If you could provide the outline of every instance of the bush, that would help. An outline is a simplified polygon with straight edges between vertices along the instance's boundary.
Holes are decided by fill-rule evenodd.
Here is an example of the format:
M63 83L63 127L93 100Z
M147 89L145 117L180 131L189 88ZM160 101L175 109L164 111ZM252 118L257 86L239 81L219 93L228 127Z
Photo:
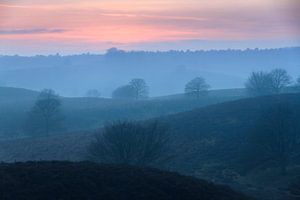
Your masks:
M90 155L93 160L103 163L114 163L141 166L154 166L163 164L170 158L169 153L169 143L170 145L169 135L166 126L156 122L144 124L136 122L117 122L110 125L107 125L102 132L97 133L95 141L90 145L89 152Z

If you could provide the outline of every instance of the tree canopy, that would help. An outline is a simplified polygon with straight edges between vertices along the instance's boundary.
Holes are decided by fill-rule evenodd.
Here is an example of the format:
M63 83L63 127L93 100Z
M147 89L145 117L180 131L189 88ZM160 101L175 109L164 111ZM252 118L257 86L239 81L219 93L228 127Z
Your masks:
M129 84L122 86L118 87L117 89L113 91L112 96L113 98L128 99L133 99L138 100L147 98L149 94L149 88L146 83L144 79L132 79L129 83Z
M286 70L282 69L274 69L273 71L267 72L262 71L252 72L245 84L246 90L247 88L248 93L254 96L258 96L274 94L278 94L280 93L287 87L291 84L291 78L288 74Z
M188 96L197 97L195 98L200 98L200 96L207 94L210 87L206 82L204 78L200 77L196 77L187 83L185 87L185 94Z
M37 100L36 101L29 114L27 121L27 126L26 127L27 131L34 135L38 134L47 135L52 131L56 131L62 128L62 117L60 107L61 109L61 102L58 95L53 90L49 89L44 89L39 95Z

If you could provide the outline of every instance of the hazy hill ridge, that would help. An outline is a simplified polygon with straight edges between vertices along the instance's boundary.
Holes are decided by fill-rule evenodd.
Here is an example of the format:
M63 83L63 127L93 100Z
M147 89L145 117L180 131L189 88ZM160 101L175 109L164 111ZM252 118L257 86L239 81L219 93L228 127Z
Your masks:
M208 83L214 88L233 88L242 87L250 72L254 70L259 70L268 71L274 68L284 68L291 74L299 74L300 62L299 64L300 51L300 47L293 48L269 49L227 50L193 51L144 52L146 51L127 52L115 49L109 50L106 54L98 55L84 54L80 55L62 56L58 55L25 57L19 56L0 56L0 83L15 87L22 87L40 90L44 88L53 88L61 94L69 96L79 96L83 95L90 89L96 89L100 90L103 96L110 96L112 91L117 87L126 83L133 78L144 78L150 86L150 96L159 96L168 94L181 93L187 81L197 76L201 76L207 79Z

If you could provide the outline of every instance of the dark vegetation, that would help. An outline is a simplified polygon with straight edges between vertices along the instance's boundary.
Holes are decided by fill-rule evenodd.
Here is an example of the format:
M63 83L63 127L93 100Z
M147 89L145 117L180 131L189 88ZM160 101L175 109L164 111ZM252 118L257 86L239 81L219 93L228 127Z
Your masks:
M250 137L248 143L250 144L249 149L249 153L252 154L251 159L253 161L259 161L259 165L264 165L272 163L275 166L279 166L281 175L285 175L287 172L287 168L290 162L298 156L300 155L299 149L296 148L300 145L300 136L299 113L297 117L293 107L288 104L284 103L283 105L280 101L270 106L262 111L261 117L254 128L254 130Z
M195 99L200 99L201 96L206 95L208 94L208 90L210 87L206 82L204 78L200 77L196 77L187 83L185 87L185 93L188 97L197 98Z
M149 88L146 83L145 80L137 78L136 79L132 79L129 84L122 86L118 87L117 89L113 91L112 96L113 98L120 99L133 99L137 100L144 99L148 98L149 94Z
M102 165L86 162L77 163L63 162L27 162L29 163L0 164L0 195L2 200L14 200L18 199L29 200L36 200L40 199L49 200L58 199L71 200L94 199L117 200L123 199L124 200L182 200L186 199L191 200L248 200L252 199L232 190L227 187L215 185L205 181L190 177L182 176L176 173L165 172L153 169L128 167L124 166Z
M165 123L169 124L170 131L175 134L181 148L176 151L178 156L172 166L187 173L219 182L228 184L266 199L285 199L288 185L294 175L300 173L299 161L300 150L299 131L300 129L295 127L300 122L300 95L286 94L288 95L272 96L241 100L233 102L220 104L180 114L170 116L161 120ZM285 112L285 110L277 112L273 110L273 114L270 118L270 110L278 105L278 102L293 108L293 113ZM253 141L253 137L260 141L261 148L257 148L257 143ZM269 113L269 118L265 118L261 121L263 113ZM263 129L258 129L257 125L263 123ZM286 174L282 176L287 168ZM268 151L271 146L272 151Z
M46 89L42 91L41 91L35 103L31 109L28 115L27 119L25 123L25 130L29 135L34 136L41 136L46 135L46 136L52 133L62 130L62 123L63 117L61 111L61 102L58 95L52 90Z
M254 96L258 96L276 94L282 93L284 89L288 87L292 82L292 77L288 75L287 71L283 69L275 69L269 72L260 71L256 72L252 72L245 85L247 90L250 94Z
M159 167L166 163L170 159L171 149L171 138L166 126L156 121L149 123L143 124L140 122L116 122L105 126L103 130L97 133L95 141L89 146L89 154L93 160L102 163L109 163L126 165Z

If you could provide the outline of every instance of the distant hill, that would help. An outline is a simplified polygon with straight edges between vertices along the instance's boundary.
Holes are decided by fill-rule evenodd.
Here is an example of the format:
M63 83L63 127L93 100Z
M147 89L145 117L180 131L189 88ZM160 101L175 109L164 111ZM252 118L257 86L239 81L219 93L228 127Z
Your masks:
M203 97L199 100L187 98L183 95L179 95L164 97L151 98L147 100L139 101L119 100L104 98L68 98L62 97L62 108L65 120L64 121L64 132L71 132L75 131L93 129L101 127L104 123L115 120L122 120L126 119L139 120L147 119L166 115L185 111L221 102L234 100L246 97L246 92L242 89L230 89L226 90L212 90L209 95ZM33 105L38 93L34 91L16 88L10 88L0 87L0 137L16 137L19 135L23 135L23 128L27 114Z
M0 87L0 99L1 101L6 100L10 101L14 99L17 100L29 99L33 99L37 97L38 93L38 92L31 90L20 88L4 87Z
M63 162L27 162L29 163L0 164L0 190L1 200L14 200L18 199L29 200L36 200L40 199L47 200L59 199L70 200L81 200L85 199L94 200L102 199L107 200L167 200L247 200L253 199L234 191L227 187L215 185L205 181L190 177L182 176L176 173L166 172L153 169L145 169L129 167L102 165L86 162L77 163Z
M150 92L152 96L158 96L182 92L186 83L197 76L201 76L207 79L207 82L214 88L230 88L243 87L245 81L249 74L254 70L259 70L268 71L274 68L284 68L294 77L299 76L300 58L300 47L293 48L267 49L227 50L193 51L144 52L146 51L125 52L117 49L111 50L102 55L95 55L87 54L67 56L56 55L27 57L17 56L0 56L0 81L6 83L6 85L16 87L24 87L37 90L45 88L53 88L61 94L65 96L79 96L84 95L89 89L96 89L100 90L103 96L110 96L113 90L119 86L127 83L133 78L139 77L145 79L150 87Z

